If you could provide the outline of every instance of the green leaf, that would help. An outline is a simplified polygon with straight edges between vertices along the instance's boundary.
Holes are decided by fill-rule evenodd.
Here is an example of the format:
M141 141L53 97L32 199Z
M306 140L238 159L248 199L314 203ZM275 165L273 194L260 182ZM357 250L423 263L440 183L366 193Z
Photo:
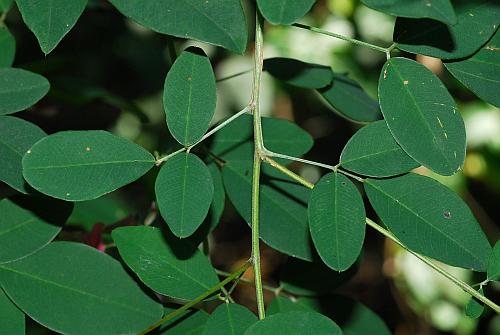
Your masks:
M340 161L342 167L348 170L362 175L374 177L386 177L393 176L408 172L420 165L414 160L406 154L404 150L400 147L394 139L387 126L386 122L381 120L365 126L356 132L352 138L348 141L341 154Z
M202 310L188 310L183 312L177 316L166 322L159 327L157 331L156 331L151 334L158 335L202 335L209 317L209 314ZM165 310L165 315L175 311L176 309L167 307Z
M175 139L182 144L186 146L191 145L200 140L207 130L210 122L214 114L216 105L216 88L215 77L209 60L202 49L192 47L185 50L177 59L168 73L165 82L163 100L167 123L169 129Z
M182 238L192 235L201 224L207 215L213 199L214 187L210 172L205 164L195 155L188 153L180 153L166 161L158 174L155 185L155 190L158 207L162 216L172 232L177 236Z
M488 262L487 273L487 277L489 280L493 280L498 281L500 278L500 241L497 241L494 246L489 257Z
M371 8L395 16L413 18L425 18L434 19L443 22L443 23L453 25L458 21L452 5L449 0L416 0L411 1L405 0L361 0L362 3Z
M461 168L464 162L466 145L466 137L464 123L453 99L443 84L431 71L415 61L403 58L392 58L387 61L382 70L379 81L379 96L382 112L392 134L404 151L417 162L442 175L452 175Z
M202 334L205 335L221 334L228 335L242 335L251 325L257 321L257 317L249 310L244 306L232 303L220 304L210 316Z
M478 52L469 58L452 62L444 62L445 66L455 78L472 91L481 99L500 108L500 97L498 93L500 90L500 59L499 55L500 51L500 33L498 29L493 36Z
M381 119L380 109L377 101L368 96L358 83L343 74L334 74L333 80L330 85L318 91L330 106L341 116L350 120L358 122L372 122Z
M264 60L264 70L268 72L276 78L286 83L297 87L311 89L319 89L327 86L333 81L333 72L329 66L322 65L303 62L299 60L288 58L278 58L269 58Z
M86 245L70 242L55 242L28 257L9 263L0 265L0 283L10 298L15 302L17 306L37 322L54 331L65 334L130 334L139 332L160 319L162 312L161 305L151 299L129 276L117 260Z
M0 26L0 68L12 66L15 56L16 50L16 42L14 38L8 29L4 26Z
M475 319L479 318L484 311L484 305L473 297L471 297L467 304L465 308L465 314L469 317ZM478 291L481 295L484 295L484 291L481 287Z
M13 0L0 0L0 13L5 12L7 12L10 8L13 2Z
M15 305L7 296L0 287L0 333L8 335L8 334L17 335L25 334L25 317L23 312L18 309Z
M260 11L266 20L275 25L289 25L295 22L304 16L310 11L316 0L303 0L299 1L293 0L275 0L271 1L267 0L256 0Z
M55 238L71 213L73 206L71 203L64 202L49 198L33 197L16 197L11 200L6 199L0 200L0 263L12 261L28 255L42 248Z
M146 6L142 0L111 0L111 2L121 13L139 23L157 32L184 38L189 38L220 46L241 54L245 51L248 37L248 31L244 12L240 0L201 1L157 0L149 0Z
M421 54L443 59L455 59L470 56L489 40L498 27L498 12L500 8L500 4L495 0L457 0L453 2L457 18L457 23L453 25L449 26L437 21L426 19L397 18L394 33L394 39L399 49L416 54Z
M141 147L125 139L116 136L104 131L64 131L46 137L36 143L23 157L23 175L27 182L38 191L56 198L72 201L92 200L134 181L143 175L153 166L155 161L153 156Z
M279 313L268 317L253 324L245 333L245 335L267 335L271 334L278 335L301 335L305 334L326 335L341 335L342 331L333 321L318 313L310 311L297 312L297 311Z
M29 28L35 35L43 52L46 54L50 53L59 43L66 34L71 30L86 7L87 0L73 0L69 1L65 0L38 1L26 0L16 0L17 5L24 21Z
M357 273L359 266L359 261L357 262L346 271L342 272L334 271L319 260L315 260L312 262L308 262L292 258L290 258L282 269L279 276L280 286L287 292L301 296L317 296L332 291L346 283Z
M269 178L262 176L260 190L260 227L259 231L261 239L272 247L286 254L305 260L312 260L312 246L307 219L307 211L306 206L310 191L304 187L285 177L283 179ZM235 161L225 164L222 172L227 195L238 212L249 225L251 221L252 161Z
M345 271L355 262L361 251L365 235L365 213L363 201L355 185L346 176L336 173L329 173L321 178L312 191L309 201L308 210L309 227L314 244L322 260L331 268L338 271Z
M12 68L0 68L0 115L5 115L21 111L33 105L46 95L48 93L50 86L49 82L43 77L39 75L22 69Z
M415 174L408 174L403 176L394 178L381 180L369 179L365 181L365 189L371 204L383 222L397 238L409 248L414 251L451 265L486 272L487 261L491 251L491 247L479 225L470 210L459 196L449 189L433 179Z
M170 235L164 234L157 228L141 226L139 227L125 227L114 230L112 234L113 239L117 246L120 254L126 263L148 287L159 293L175 298L185 300L192 300L212 287L218 284L218 278L208 259L193 245L188 242L178 239Z
M3 166L0 170L0 180L6 183L13 188L22 193L27 193L30 191L28 185L25 181L22 174L22 157L31 146L46 135L44 131L37 126L31 123L18 118L7 116L0 116L0 157L2 157L2 162Z

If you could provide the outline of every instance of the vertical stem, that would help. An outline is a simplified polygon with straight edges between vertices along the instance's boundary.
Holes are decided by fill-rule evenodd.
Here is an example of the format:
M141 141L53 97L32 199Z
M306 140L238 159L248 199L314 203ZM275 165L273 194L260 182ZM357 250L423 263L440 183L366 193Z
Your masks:
M263 42L262 27L262 20L257 10L256 11L255 46L253 85L251 105L253 110L254 130L254 158L253 167L252 190L252 221L251 225L252 231L252 257L254 272L257 304L259 319L264 319L265 315L264 297L263 294L259 244L259 203L260 181L261 158L264 151L260 111L260 88L263 60L263 53L262 46Z

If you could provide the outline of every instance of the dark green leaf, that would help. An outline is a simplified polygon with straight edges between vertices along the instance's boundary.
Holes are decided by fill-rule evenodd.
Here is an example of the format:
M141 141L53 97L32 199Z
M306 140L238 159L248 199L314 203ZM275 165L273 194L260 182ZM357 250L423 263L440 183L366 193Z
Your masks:
M46 54L50 53L62 39L74 26L84 10L88 0L73 0L69 1L65 0L38 1L26 0L16 0L17 5L22 15L23 20L37 38L43 52Z
M353 80L344 75L338 74L334 74L333 80L331 84L325 88L318 90L321 95L326 101L339 115L351 120L359 122L371 122L381 119L380 109L378 103L373 99Z
M25 334L25 318L24 313L17 308L14 304L7 296L0 287L0 334L11 335L20 335Z
M418 253L435 258L450 265L486 272L487 261L491 251L489 243L479 225L470 210L459 196L446 187L431 178L414 174L408 174L403 176L394 178L381 180L369 179L365 182L365 189L369 199L375 210L384 223L398 239L412 250Z
M204 329L209 317L209 314L202 310L188 310L184 311L179 315L166 322L159 327L158 330L152 333L154 335L202 335ZM165 316L176 310L173 308L165 308Z
M183 38L189 38L220 46L238 53L243 53L246 48L248 34L246 20L240 0L196 1L162 0L148 0L147 5L141 0L111 0L111 2L120 12L141 24L158 32Z
M13 2L13 0L0 0L0 13L5 12L7 12L10 8Z
M316 0L303 0L299 1L295 0L256 0L260 11L266 20L276 25L289 25L301 18L310 11Z
M365 213L363 201L359 192L354 184L346 176L336 173L329 173L321 178L312 191L309 201L308 210L309 227L314 244L322 260L331 268L338 271L345 271L356 261L361 251L365 235Z
M264 70L268 72L278 79L288 84L302 88L317 89L328 86L332 81L333 77L333 73L329 66L320 65L318 64L306 63L295 59L287 58L270 58L264 60Z
M379 11L399 17L420 18L428 18L437 20L447 24L455 24L457 20L453 7L449 0L409 0L361 0L365 5Z
M397 43L397 47L402 50L417 54L421 54L443 59L455 59L470 56L489 40L498 27L499 22L498 15L500 7L500 3L496 0L457 0L453 2L457 18L457 23L453 25L449 26L437 21L426 19L420 19L398 18L396 22L394 33L394 39Z
M215 311L210 316L202 334L205 335L221 334L228 335L242 335L251 325L257 321L257 317L249 310L244 306L232 303L228 304L220 304Z
M260 190L260 237L270 246L286 254L305 260L312 260L312 247L307 220L307 211L306 207L310 191L304 187L295 183L290 179L278 179L270 178L266 181L263 175ZM252 161L235 161L226 164L223 169L223 177L227 195L239 213L247 223L251 223L251 198L252 176Z
M462 167L465 157L466 139L464 123L453 99L441 81L429 70L415 61L403 58L392 58L386 62L382 70L379 81L379 98L383 115L393 136L406 153L418 162L437 173L444 175L452 175Z
M206 132L215 111L216 103L216 90L215 77L209 59L200 48L189 48L182 53L177 59L168 73L165 81L163 98L164 106L168 128L176 140L182 144L187 146L196 143Z
M8 199L0 200L0 263L12 261L30 254L44 247L60 232L62 227L71 213L73 206L72 204L48 198L32 197L16 197L14 202Z
M488 279L498 281L500 278L500 241L497 241L494 246L488 260L487 275Z
M22 69L12 68L2 68L0 71L0 115L5 115L21 111L33 105L46 95L48 93L50 86L49 82L43 77L39 75Z
M362 175L374 177L387 177L397 175L408 172L421 165L407 155L394 139L387 126L386 122L381 120L365 126L356 132L343 149L340 160L341 166L346 169Z
M498 29L491 39L475 54L472 57L454 62L445 62L444 64L454 77L476 94L481 99L500 108L500 97L498 93L500 90L500 31Z
M0 68L4 67L8 67L12 66L14 59L16 51L16 42L13 36L5 26L0 26Z
M279 313L268 317L253 324L245 333L245 335L267 335L271 334L278 335L302 335L306 334L323 335L341 335L342 331L333 321L318 313L310 311L290 312Z
M104 131L64 131L45 137L34 145L25 155L23 159L23 174L26 180L32 187L45 194L65 200L74 201L92 200L134 181L143 175L153 166L155 161L153 156L141 147L125 139L116 136Z
M46 135L44 131L37 126L33 124L18 118L7 116L0 116L0 157L2 157L2 167L0 170L0 180L6 183L13 188L20 192L25 193L29 193L29 188L23 177L22 170L22 157L31 146Z
M56 242L27 257L17 261L0 265L0 282L9 297L30 317L51 330L66 334L130 334L139 332L160 319L162 312L161 305L154 301L140 289L118 262L109 256L85 245L69 242Z
M140 227L125 227L114 230L112 236L122 257L126 263L148 287L159 293L179 299L192 300L218 283L218 278L208 259L194 245L169 235L165 235L157 228L142 226Z
M158 207L162 216L172 232L177 236L182 238L192 235L201 224L207 215L213 199L214 187L210 172L205 164L196 155L185 153L180 153L166 161L158 174L155 185L155 190Z
M471 297L467 304L465 308L465 314L471 318L472 318L476 319L480 317L484 310L484 305L473 297ZM481 288L477 291L482 295L484 295L483 289Z

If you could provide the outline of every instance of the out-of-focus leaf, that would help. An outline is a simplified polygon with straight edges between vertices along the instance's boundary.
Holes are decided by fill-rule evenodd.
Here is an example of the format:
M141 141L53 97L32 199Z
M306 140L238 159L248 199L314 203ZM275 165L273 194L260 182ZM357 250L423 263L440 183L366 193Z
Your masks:
M276 78L288 84L298 87L312 89L319 89L328 86L332 81L333 77L333 73L329 66L320 65L318 64L306 63L295 59L287 58L270 58L264 60L264 70L268 72Z

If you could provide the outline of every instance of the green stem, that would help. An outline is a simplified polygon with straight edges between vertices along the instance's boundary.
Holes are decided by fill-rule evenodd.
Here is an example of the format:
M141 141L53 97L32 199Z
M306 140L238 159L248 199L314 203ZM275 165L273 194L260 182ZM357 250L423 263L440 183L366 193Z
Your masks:
M240 76L245 74L250 73L254 70L252 69L243 71L230 75L217 79L216 82L219 82L217 83L224 81Z
M296 23L291 26L311 31L329 36L339 39L347 41L351 43L369 48L373 50L379 51L384 53L386 54L391 51L387 48L385 48L366 42L365 42L352 38L339 34L331 32L318 28L302 24Z
M266 149L265 152L266 156L271 157L273 157L285 159L302 163L320 167L323 168L331 170L335 170L335 167L330 165L325 164L318 162L304 159L296 157L278 153L276 153Z
M217 292L228 283L244 274L251 265L251 261L249 260L240 268L225 279L202 294L196 298L192 301L183 306L168 314L158 321L143 331L138 334L140 335L144 335L149 333L164 323L174 318L179 315L184 311L194 306L202 301L211 295Z
M276 287L269 285L266 284L262 284L262 288L275 294L275 295L279 295L282 291L281 287ZM253 280L242 277L240 277L239 280L242 284L243 283L251 285L255 285ZM231 275L231 273L216 269L216 273L221 276L227 277Z
M255 48L253 78L253 84L251 105L253 110L254 138L254 156L252 186L252 220L251 224L252 234L252 256L256 294L257 305L259 319L265 319L265 310L260 259L259 238L259 203L260 181L261 158L262 160L264 150L260 110L260 88L263 63L263 44L262 19L256 10L255 37Z

